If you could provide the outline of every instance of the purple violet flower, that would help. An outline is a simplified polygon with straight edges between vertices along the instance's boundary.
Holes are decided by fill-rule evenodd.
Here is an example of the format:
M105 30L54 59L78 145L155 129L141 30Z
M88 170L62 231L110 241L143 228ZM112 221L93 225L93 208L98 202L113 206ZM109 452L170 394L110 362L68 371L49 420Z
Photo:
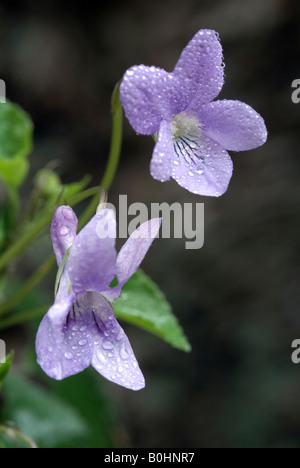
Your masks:
M72 209L66 205L57 209L54 215L51 230L52 242L58 265L62 262L68 249L69 255L61 276L55 302L43 319L38 330L36 341L37 360L45 373L57 381L82 371L91 364L104 377L122 386L138 391L145 386L145 381L127 337L116 319L109 301L119 297L122 287L138 268L159 230L162 219L156 218L141 225L128 239L117 256L115 248L116 230L115 212L111 209L104 209L95 215L89 223L76 235L78 220ZM115 277L118 281L117 287L109 288Z
M137 133L148 135L158 132L158 140L155 146L151 163L151 173L154 178L162 182L173 178L184 188L196 194L210 196L219 196L225 193L232 175L233 167L231 158L226 150L241 151L253 149L265 143L267 136L266 126L261 116L245 103L231 100L212 101L219 95L224 83L224 70L222 49L217 32L211 30L200 30L184 49L172 73L159 68L141 65L132 67L126 71L120 86L120 99L126 115L131 125Z

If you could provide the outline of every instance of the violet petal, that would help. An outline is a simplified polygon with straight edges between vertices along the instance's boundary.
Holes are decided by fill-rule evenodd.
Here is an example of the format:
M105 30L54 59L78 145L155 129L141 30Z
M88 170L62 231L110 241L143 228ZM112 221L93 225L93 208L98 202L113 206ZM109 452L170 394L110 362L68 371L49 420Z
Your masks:
M104 298L99 294L90 292L89 296L93 307L93 314L96 325L94 328L94 352L92 360L92 365L102 376L111 381L127 388L134 390L141 390L145 385L145 381L134 354L128 339L125 333L115 318L113 310Z
M76 236L77 228L78 224L78 220L74 212L71 207L67 206L60 206L55 212L52 222L51 229L51 236L53 247L57 262L58 266L59 266L65 254L68 249L72 244Z
M201 195L218 197L225 193L232 175L233 167L232 161L226 150L207 136L203 135L197 142L198 146L197 151L202 154L202 159L196 158L192 159L194 153L189 149L182 154L178 150L177 155L177 165L173 165L173 170L172 177L184 188L195 194Z
M116 264L117 278L120 284L125 284L133 274L137 271L145 256L158 233L161 225L161 218L154 218L145 222L134 231L120 250L117 257Z
M174 69L173 74L181 79L182 83L182 88L188 88L190 92L189 95L190 110L196 105L207 103L216 98L222 89L224 82L223 55L221 46L218 34L212 30L199 30L183 50L179 59Z
M185 109L187 105L186 93L182 93L180 80L171 74L162 69L152 66L153 67L141 66L134 66L127 70L120 86L120 99L126 116L134 130L139 133L149 135L155 133L159 128L160 124L163 119L170 120L174 114L178 113Z
M116 273L118 281L118 285L114 288L103 291L103 295L107 300L112 301L119 297L123 286L137 270L142 262L153 241L156 237L159 231L161 224L161 218L154 218L140 225L131 235L121 249L118 254L116 262Z
M36 343L37 361L47 375L57 380L61 380L69 376L80 372L90 365L93 348L93 342L90 338L93 334L89 332L90 320L90 315L86 313L75 315L74 308L74 304L66 309L56 310L56 318L53 309L54 305L49 311L43 319L41 323L37 334ZM86 333L82 330L88 330Z
M160 126L158 134L158 140L155 146L150 166L150 170L152 177L162 182L170 179L172 172L172 168L173 146L171 139L171 126L169 122L163 121Z
M107 288L115 276L115 268L116 252L115 248L116 230L116 219L114 210L110 209L104 209L93 217L91 221L87 224L77 236L73 243L67 265L67 269L71 282L72 287L76 295L78 296L88 291L97 291L101 292Z
M266 142L267 136L267 130L263 118L253 109L248 105L240 101L226 100L217 101L207 104L199 111L198 116L203 123L205 127L206 134L214 140L221 144L226 150L241 151L250 150L260 146Z

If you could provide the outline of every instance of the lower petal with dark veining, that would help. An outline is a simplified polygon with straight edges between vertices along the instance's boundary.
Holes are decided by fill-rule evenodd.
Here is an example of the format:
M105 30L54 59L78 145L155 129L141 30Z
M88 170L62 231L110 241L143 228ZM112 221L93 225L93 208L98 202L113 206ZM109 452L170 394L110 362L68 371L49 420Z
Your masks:
M232 175L232 162L228 153L220 144L208 137L205 127L196 114L192 111L185 111L175 116L170 124L169 144L165 145L168 150L168 159L170 166L171 175L177 182L180 185L193 193L208 196L219 196L226 192L230 180Z
M196 147L195 149L190 141L184 141L177 145L174 151L174 155L172 176L177 183L184 188L195 194L206 196L212 196L217 197L223 195L227 189L232 176L233 166L231 158L225 149L205 135L193 143Z
M58 326L52 318L50 313L51 309L41 322L38 332L36 341L37 361L47 375L57 380L61 380L82 371L90 365L93 352L93 334L91 328L91 319L89 311L83 303L77 301L70 309L64 320L63 324Z
M102 296L96 293L91 293L90 299L93 305L93 309L92 313L95 321L96 327L94 338L94 352L92 360L93 367L102 375L109 380L120 385L133 390L139 390L145 387L145 381L134 354L126 334L117 321L112 308Z
M127 337L123 330L115 318L113 310L101 294L89 292L76 299L66 315L63 322L57 322L53 317L53 306L41 323L37 336L36 343L37 358L38 362L46 374L58 381L82 371L91 364L102 375L109 380L127 388L138 390L145 386L145 382Z

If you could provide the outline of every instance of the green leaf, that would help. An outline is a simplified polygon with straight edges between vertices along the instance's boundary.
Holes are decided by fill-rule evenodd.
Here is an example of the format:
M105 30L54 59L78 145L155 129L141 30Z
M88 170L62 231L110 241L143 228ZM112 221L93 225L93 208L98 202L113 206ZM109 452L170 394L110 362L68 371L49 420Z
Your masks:
M0 253L4 247L7 240L9 231L11 226L11 219L9 205L8 203L3 203L1 207L0 214Z
M12 160L2 160L0 155L0 176L8 185L12 187L16 187L20 186L25 179L28 173L29 169L29 164L27 160L23 158L16 158ZM0 107L1 109L1 104Z
M71 405L76 408L85 421L90 430L89 436L84 440L79 441L74 448L108 448L114 446L118 435L117 410L113 400L109 397L110 388L94 369L88 369L84 372L80 373L58 382L51 379L51 387L53 391Z
M33 124L28 114L23 111L19 106L10 102L4 104L0 104L0 175L8 185L15 187L19 186L23 181L28 173L29 165L26 158L30 153L32 149Z
M3 393L5 400L4 409L1 415L2 421L13 421L18 427L20 431L34 440L40 448L55 448L66 447L74 442L75 440L80 441L89 435L89 429L75 407L73 407L63 400L48 390L34 382L32 382L21 375L10 374L4 382Z
M0 365L0 391L5 378L9 372L11 367L14 355L14 354L13 350L6 358L6 362L1 364Z
M174 347L187 352L191 351L191 347L180 326L177 319L173 314L171 308L164 295L153 281L139 269L125 285L122 290L121 296L117 299L113 305L116 316L120 319L126 321L135 325L158 336Z

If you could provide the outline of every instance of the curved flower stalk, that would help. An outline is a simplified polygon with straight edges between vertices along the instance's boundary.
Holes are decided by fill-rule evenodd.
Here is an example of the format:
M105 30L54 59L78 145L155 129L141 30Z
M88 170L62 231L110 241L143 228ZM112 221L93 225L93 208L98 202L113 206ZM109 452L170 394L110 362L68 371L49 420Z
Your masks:
M145 386L145 381L127 337L116 319L112 308L109 302L120 295L122 287L137 270L160 228L161 219L155 218L143 224L131 235L117 255L115 247L116 231L116 221L114 209L103 209L76 235L78 221L72 209L66 205L56 209L51 228L51 236L54 250L58 265L62 265L69 253L68 259L63 269L55 302L41 322L36 339L37 360L44 372L57 381L82 371L91 365L108 380L133 390L139 390ZM111 289L110 285L116 277L118 285Z
M200 30L183 50L179 59L172 73L159 68L141 65L133 67L126 71L120 87L120 98L127 118L136 132L147 135L158 133L158 140L155 146L151 163L151 173L154 178L162 182L173 178L184 188L196 194L210 196L219 196L225 193L232 175L233 165L227 150L238 151L250 150L264 144L267 138L266 126L261 116L244 102L230 100L212 101L219 95L224 83L224 70L222 49L217 32L210 30Z

